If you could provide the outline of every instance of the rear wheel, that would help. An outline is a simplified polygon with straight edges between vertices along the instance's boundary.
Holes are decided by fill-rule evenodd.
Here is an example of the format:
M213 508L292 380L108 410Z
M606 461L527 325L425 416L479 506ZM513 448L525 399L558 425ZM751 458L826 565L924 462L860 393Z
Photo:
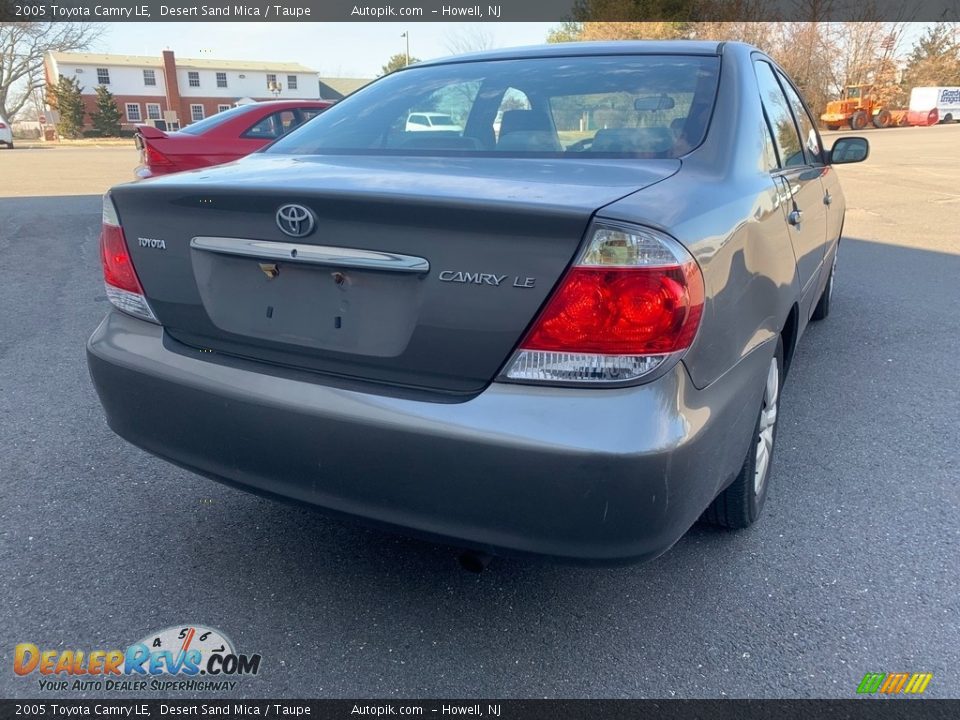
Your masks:
M859 110L852 115L849 122L851 129L856 130L861 130L865 128L869 119L867 114L864 110Z
M742 467L734 482L719 495L705 512L702 519L713 524L732 529L747 528L758 519L766 499L776 438L780 390L782 385L783 341L778 339L775 354L771 360L765 382L762 403L751 443Z
M888 128L892 123L892 117L889 110L884 109L878 112L873 118L873 124L878 128Z
M944 124L951 123L952 123L954 119L952 115L953 114L948 113L943 117L942 121Z
M811 316L811 321L819 321L825 319L829 315L834 285L837 260L837 254L835 254L828 279L822 295Z

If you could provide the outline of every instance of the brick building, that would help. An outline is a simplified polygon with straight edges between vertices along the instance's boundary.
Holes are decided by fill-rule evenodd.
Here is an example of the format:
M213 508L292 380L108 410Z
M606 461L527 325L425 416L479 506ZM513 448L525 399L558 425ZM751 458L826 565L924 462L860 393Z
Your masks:
M54 84L59 76L74 77L79 81L88 114L86 124L91 127L89 113L95 110L96 86L105 85L113 95L121 111L124 130L150 120L170 119L166 111L176 112L176 120L183 126L233 106L239 101L282 99L317 99L319 95L317 72L297 63L176 58L173 51L165 50L160 57L51 52L45 58L46 81Z

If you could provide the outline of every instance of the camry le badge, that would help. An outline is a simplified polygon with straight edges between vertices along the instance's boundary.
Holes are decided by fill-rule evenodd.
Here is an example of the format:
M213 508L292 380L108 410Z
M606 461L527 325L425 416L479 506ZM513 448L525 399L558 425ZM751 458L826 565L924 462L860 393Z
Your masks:
M305 237L313 231L315 224L314 215L309 209L301 205L293 204L285 204L278 209L276 215L276 223L281 231L291 237Z
M510 276L488 273L484 273L444 270L439 273L438 279L443 282L450 282L455 283L500 286ZM535 287L536 278L522 276L515 276L511 286L519 288L531 288Z

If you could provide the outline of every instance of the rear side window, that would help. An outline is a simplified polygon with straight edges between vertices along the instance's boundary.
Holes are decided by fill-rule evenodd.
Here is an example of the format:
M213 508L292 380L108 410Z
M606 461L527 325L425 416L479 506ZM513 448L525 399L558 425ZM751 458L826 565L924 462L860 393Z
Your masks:
M312 107L308 107L304 108L300 108L300 112L302 116L304 122L312 119L321 113L323 110L322 108Z
M270 114L255 124L243 133L242 137L254 139L274 139L280 137L296 126L298 123L296 115L293 110L283 110Z
M800 130L804 150L809 164L823 164L823 157L819 137L814 124L796 91L787 79L782 73L777 73Z
M781 167L801 166L807 164L801 141L787 100L771 66L764 61L756 61L754 64L762 102L770 125L780 162Z
M701 143L707 131L717 89L720 60L716 56L638 55L517 59L456 63L408 69L386 76L337 103L313 122L272 145L266 152L300 154L485 155L527 155L673 158L683 155Z

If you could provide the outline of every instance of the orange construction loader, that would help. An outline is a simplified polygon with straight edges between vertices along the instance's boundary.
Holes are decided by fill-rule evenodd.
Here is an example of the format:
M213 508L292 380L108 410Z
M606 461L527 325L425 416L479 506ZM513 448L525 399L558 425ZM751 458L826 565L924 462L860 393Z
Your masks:
M895 110L884 107L872 97L875 89L873 85L854 85L846 87L841 99L829 102L825 111L821 116L821 122L830 130L838 130L842 125L847 125L854 130L861 130L871 122L877 129L906 124L906 110Z

